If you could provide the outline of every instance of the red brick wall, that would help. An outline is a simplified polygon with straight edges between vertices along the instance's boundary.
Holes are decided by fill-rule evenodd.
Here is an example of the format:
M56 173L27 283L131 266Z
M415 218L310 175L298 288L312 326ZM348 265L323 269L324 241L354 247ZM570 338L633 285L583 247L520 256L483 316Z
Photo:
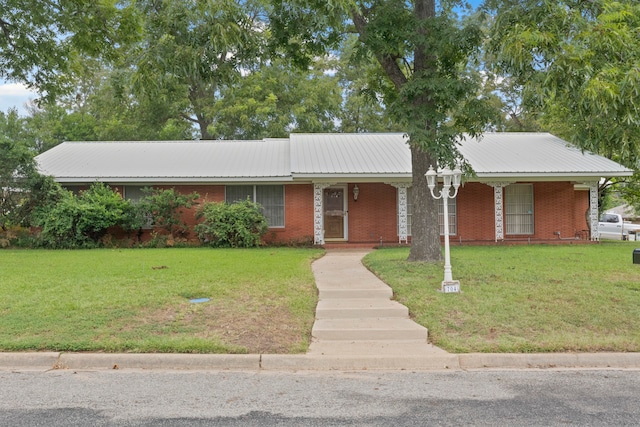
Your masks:
M158 185L154 185L153 188L166 189L174 188L181 194L190 194L194 192L198 193L201 197L197 200L198 205L205 202L220 202L225 200L225 185L179 185L175 186L167 185L162 186ZM199 205L196 206L191 209L184 209L182 218L189 227L193 227L198 222L195 217ZM197 238L194 232L191 232L189 238Z
M534 200L534 235L505 235L505 239L558 240L558 236L553 233L559 230L561 238L574 238L578 232L585 239L584 230L588 229L584 214L589 205L589 196L588 191L576 191L573 184L569 182L537 182L533 184ZM466 183L460 190L457 199L458 225L458 232L456 236L452 236L452 242L457 240L468 241L495 241L494 192L492 187L484 184L476 183Z
M306 240L313 242L314 230L314 197L312 184L293 184L284 186L285 212L285 228L271 228L265 237L265 241L270 242L298 242Z
M560 232L560 237L574 237L576 230L575 223L574 206L575 192L573 184L566 182L557 182L553 183L538 183L534 184L534 237L542 239L553 239L558 237L554 233L555 231Z
M460 189L456 199L457 219L457 234L450 239L466 241L472 240L477 241L486 240L495 241L494 188L488 185L479 183L465 183Z
M348 200L348 241L354 243L380 242L381 237L384 243L398 243L397 224L397 197L396 188L390 185L379 183L359 183L359 196L357 201L353 201L353 190L354 184L349 184L346 196Z
M578 233L588 229L585 213L589 206L589 191L575 191L573 184L568 182L537 182L533 184L534 198L534 235L505 235L506 241L519 239L544 240L559 240L553 233L559 230L561 237L573 237ZM348 242L353 243L381 243L397 243L397 191L395 187L380 183L359 183L359 201L353 201L353 184L349 184L346 195L348 207ZM494 219L494 195L492 186L478 183L467 183L459 189L457 200L457 234L451 237L451 242L491 242L495 240ZM297 242L314 239L314 197L312 184L285 184L285 228L270 228L264 239L268 242ZM181 193L199 192L200 201L224 201L225 185L180 185L174 187ZM191 226L195 224L195 209L184 211L184 221ZM162 188L171 188L174 186L158 186ZM120 191L122 186L113 186ZM192 232L190 238L197 238Z
M265 237L266 242L281 242L298 241L306 239L313 240L313 186L309 183L299 185L285 185L284 189L285 207L285 227L271 227ZM201 196L198 203L211 202L220 202L225 200L225 185L180 185L174 187L182 194L188 194L195 191ZM196 210L192 209L184 211L183 218L190 227L197 223L195 216ZM174 186L155 186L159 188L171 188ZM196 238L195 234L191 233L191 238Z

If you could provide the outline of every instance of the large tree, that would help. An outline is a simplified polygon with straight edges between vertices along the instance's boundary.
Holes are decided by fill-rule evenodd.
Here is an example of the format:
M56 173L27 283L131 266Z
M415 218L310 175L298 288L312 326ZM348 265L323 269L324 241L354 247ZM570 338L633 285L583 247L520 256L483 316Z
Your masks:
M220 97L214 105L214 133L225 139L260 139L266 137L287 137L292 132L333 132L340 113L342 96L337 77L329 75L327 71L333 64L317 58L310 70L301 70L279 60L272 61L238 79L234 85L225 87L220 93Z
M640 4L635 0L593 0L589 1L567 0L488 0L486 7L495 17L491 26L490 41L487 51L496 71L507 75L522 88L522 103L535 112L540 125L583 149L595 152L626 165L637 172L632 178L606 180L600 184L600 202L603 202L612 184L619 183L618 190L628 202L640 212L640 59Z
M412 241L409 261L435 261L441 259L437 202L432 198L428 189L425 174L430 166L452 166L462 160L455 144L464 135L476 136L482 131L487 120L488 109L479 94L480 81L466 71L471 57L478 52L482 37L481 29L471 20L460 20L453 10L464 2L443 0L416 0L409 2L403 0L337 1L315 0L274 0L270 23L277 46L298 64L306 65L314 57L336 47L346 33L356 33L360 48L375 57L389 82L384 97L385 104L394 118L408 133L412 159L413 212Z
M24 83L46 97L53 99L59 94L67 91L72 77L81 63L81 55L112 57L119 46L137 38L137 20L131 8L122 6L118 0L50 0L44 1L22 0L3 0L0 4L0 78Z
M509 75L522 89L523 102L537 109L545 126L582 148L604 155L635 169L639 167L640 139L640 3L636 0L487 0L487 7L495 17L492 24L488 52L492 55L497 71Z
M24 203L28 190L28 181L37 175L35 164L33 160L34 154L30 139L24 129L24 119L19 117L15 109L6 113L0 112L0 230L5 231L7 227L21 225L25 217Z
M343 43L339 52L339 56L335 61L336 74L340 80L344 99L339 116L339 131L349 133L403 131L402 127L395 122L383 104L383 96L389 89L390 82L374 56L369 52L359 49L359 42L357 36L351 35Z
M221 136L215 133L214 112L215 103L226 86L231 86L247 72L259 66L265 33L259 15L261 8L257 1L210 0L199 1L185 0L139 0L134 2L144 22L143 41L129 54L128 61L134 68L133 88L139 96L154 98L161 97L178 103L179 117L191 122L198 128L201 139L215 139Z

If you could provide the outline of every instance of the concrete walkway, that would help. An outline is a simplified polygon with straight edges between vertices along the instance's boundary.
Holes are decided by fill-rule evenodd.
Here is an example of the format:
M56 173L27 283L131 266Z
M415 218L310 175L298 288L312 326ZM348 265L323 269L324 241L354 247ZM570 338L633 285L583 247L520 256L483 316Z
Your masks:
M437 359L448 358L449 354L427 342L428 330L409 319L408 308L391 299L393 295L392 289L362 265L361 260L369 251L363 250L328 250L324 257L312 263L312 267L319 293L319 301L316 311L316 319L312 332L313 339L308 354L312 356L367 357L381 357L401 359L412 358L428 358Z

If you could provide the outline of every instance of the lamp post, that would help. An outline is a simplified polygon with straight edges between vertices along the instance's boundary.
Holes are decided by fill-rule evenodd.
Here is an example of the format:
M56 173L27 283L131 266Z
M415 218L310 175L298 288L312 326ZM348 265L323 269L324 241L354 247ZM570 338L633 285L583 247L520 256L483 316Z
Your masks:
M443 200L444 220L445 265L444 268L444 278L441 290L446 293L455 292L460 292L460 282L452 279L452 272L450 260L449 233L448 198L456 198L461 181L461 171L457 168L452 171L448 168L442 169L438 175L431 165L429 169L425 174L432 197ZM443 177L443 185L437 196L434 191L436 185L436 180L438 176ZM453 194L451 194L451 188L453 185Z

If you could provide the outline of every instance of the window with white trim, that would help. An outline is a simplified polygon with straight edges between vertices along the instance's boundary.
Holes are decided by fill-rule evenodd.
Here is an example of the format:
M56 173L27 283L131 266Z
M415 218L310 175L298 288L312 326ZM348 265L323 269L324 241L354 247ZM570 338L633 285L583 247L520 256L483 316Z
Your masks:
M284 218L284 185L227 185L225 188L225 199L226 203L233 203L249 199L251 201L260 204L262 208L262 212L268 220L269 227L284 227L285 223Z
M457 235L457 211L456 207L457 205L455 197L448 199L449 229L449 235ZM412 189L410 186L407 190L407 235L411 235L412 214L413 206ZM444 235L444 206L442 200L438 204L438 217L440 229L440 235ZM397 203L399 207L399 201L397 198ZM398 217L398 219L398 225L400 222ZM398 216L399 214L399 208L398 211Z
M504 192L505 234L516 235L529 235L534 234L534 217L533 194L533 184L512 184L505 187Z

